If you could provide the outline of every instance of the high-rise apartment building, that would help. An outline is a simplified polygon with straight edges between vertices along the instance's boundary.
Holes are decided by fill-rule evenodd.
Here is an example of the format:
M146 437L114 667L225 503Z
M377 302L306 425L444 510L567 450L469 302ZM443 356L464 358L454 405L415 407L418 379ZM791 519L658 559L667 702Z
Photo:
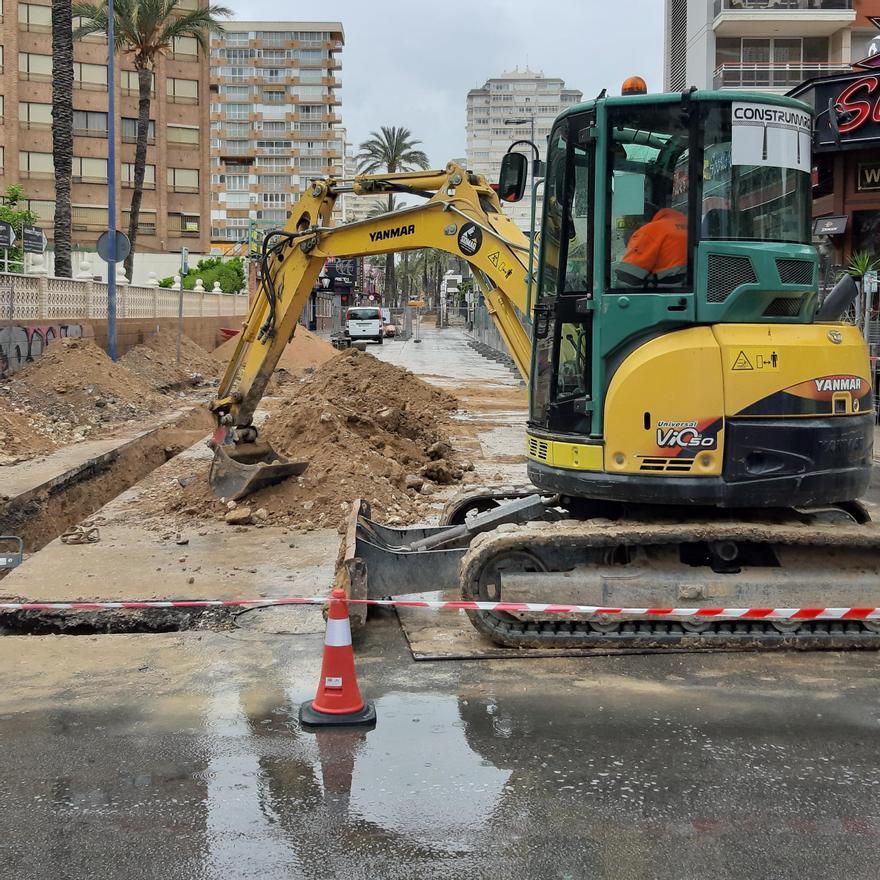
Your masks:
M249 230L284 226L292 205L313 178L342 172L343 148L338 130L340 52L345 42L341 22L237 21L224 24L224 33L211 37L210 161L211 165L211 239L217 244L245 241Z
M179 38L167 56L159 59L155 73L144 195L139 217L138 252L179 251L182 247L206 252L210 243L205 219L208 215L208 60L192 38ZM50 2L23 2L6 9L0 28L0 116L6 123L0 127L0 188L19 183L50 240L53 235L55 186L52 152L52 59L51 6ZM108 61L106 37L96 35L74 42L74 147L72 193L72 239L75 246L90 249L107 224L108 186ZM134 168L138 91L137 76L127 56L117 56L116 80L118 213L117 225L126 231ZM197 0L182 0L181 9L195 8Z
M518 69L487 80L483 87L469 90L466 101L467 119L466 161L468 169L485 176L490 182L497 182L503 155L515 140L532 139L541 152L541 159L545 158L547 138L555 118L563 109L582 100L582 91L566 88L563 80L526 69L522 71ZM505 211L525 232L530 228L530 200L528 196L518 203L505 206ZM541 205L541 191L539 187L537 215L540 219ZM518 149L532 158L531 149Z
M664 81L666 91L683 91L690 87L756 89L784 93L805 80L849 70L852 62L864 57L869 43L877 33L860 8L875 5L871 0L666 0Z

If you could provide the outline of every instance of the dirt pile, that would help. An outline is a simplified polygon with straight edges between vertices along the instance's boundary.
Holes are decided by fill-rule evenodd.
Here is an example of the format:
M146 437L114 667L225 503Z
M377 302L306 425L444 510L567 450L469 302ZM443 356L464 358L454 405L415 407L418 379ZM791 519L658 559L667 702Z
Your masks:
M46 425L48 433L43 435L56 446L81 440L99 428L139 419L168 408L169 404L144 381L120 363L113 363L102 350L89 340L78 338L63 338L52 343L39 358L0 384L0 410L8 410L34 418L36 432L41 434Z
M338 350L325 340L298 324L293 340L289 343L278 362L277 369L283 369L294 375L299 375L306 371L313 370L321 366L338 355ZM210 355L223 365L231 358L238 341L237 334L213 351Z
M458 407L454 396L428 385L407 371L350 348L301 382L285 386L286 397L280 400L260 433L283 457L308 461L308 467L303 475L257 492L237 505L232 520L247 506L257 521L305 527L335 527L345 518L352 498L363 497L371 503L374 516L392 524L410 520L421 512L438 485L456 484L473 465L457 457L450 442L450 412ZM163 512L174 511L225 518L230 511L209 492L206 468L180 488L173 487L164 495Z
M47 454L56 448L56 444L52 437L52 424L38 413L29 413L11 409L4 412L0 410L0 466L14 464L37 455Z
M128 351L120 360L123 365L158 391L176 390L199 385L217 378L221 369L219 362L200 346L185 335L181 336L181 355L179 365L177 361L177 342L176 331L151 334L143 343Z

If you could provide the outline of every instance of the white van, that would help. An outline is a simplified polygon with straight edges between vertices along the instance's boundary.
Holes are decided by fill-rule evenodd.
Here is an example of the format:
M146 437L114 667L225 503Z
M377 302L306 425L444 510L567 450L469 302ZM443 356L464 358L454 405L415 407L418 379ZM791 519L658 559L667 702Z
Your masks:
M351 340L373 340L382 345L384 334L384 326L379 307L353 307L346 310L346 332Z

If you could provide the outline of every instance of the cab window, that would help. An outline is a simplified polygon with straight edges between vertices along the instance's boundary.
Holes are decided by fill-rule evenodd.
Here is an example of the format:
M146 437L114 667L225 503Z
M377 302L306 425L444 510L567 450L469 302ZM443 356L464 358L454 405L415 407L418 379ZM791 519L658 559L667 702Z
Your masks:
M608 271L609 287L614 290L659 291L684 289L688 284L690 244L688 238L689 156L689 124L684 114L671 114L667 103L656 106L609 107L609 214Z

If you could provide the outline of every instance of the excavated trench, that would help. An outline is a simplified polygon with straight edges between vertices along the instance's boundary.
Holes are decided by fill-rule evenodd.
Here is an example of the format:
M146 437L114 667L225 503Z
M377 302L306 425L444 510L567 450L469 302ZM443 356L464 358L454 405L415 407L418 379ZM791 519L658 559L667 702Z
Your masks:
M235 616L239 611L227 608L185 609L168 608L145 611L110 610L106 611L50 611L37 610L0 612L0 636L43 635L81 636L116 634L154 634L191 631L221 631L233 629Z
M27 555L37 552L72 526L98 511L101 507L209 432L213 424L210 414L202 407L196 407L172 421L145 434L70 471L47 487L12 498L0 504L0 534L22 537Z

